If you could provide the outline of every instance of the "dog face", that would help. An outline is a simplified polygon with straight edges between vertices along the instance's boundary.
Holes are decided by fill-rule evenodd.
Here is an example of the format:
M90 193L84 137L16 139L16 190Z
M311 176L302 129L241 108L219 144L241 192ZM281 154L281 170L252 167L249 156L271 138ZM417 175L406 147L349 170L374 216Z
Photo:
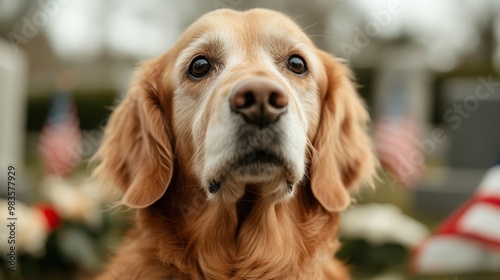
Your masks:
M321 64L312 43L296 24L286 17L276 12L258 10L242 13L226 10L221 10L206 15L193 25L184 36L187 43L180 53L174 65L174 115L175 123L174 130L176 135L188 135L189 141L177 142L178 148L184 156L190 149L195 151L190 165L210 198L220 197L227 202L234 202L244 194L246 184L258 185L258 191L263 197L273 196L278 200L292 195L294 188L304 177L307 161L308 134L313 135L318 123L320 98L318 83L321 77Z
M347 189L373 176L374 162L369 141L364 131L368 116L351 83L349 70L329 55L317 49L297 25L285 15L268 10L257 9L244 12L217 10L206 15L193 24L166 54L143 65L126 99L113 113L97 158L101 159L97 174L115 183L125 192L124 203L134 207L146 207L163 195L170 182L175 166L181 169L183 176L195 177L210 199L231 203L238 201L249 187L262 198L277 202L293 196L297 187L311 187L316 199L329 211L342 209L350 203ZM119 154L120 147L125 154ZM298 184L306 181L311 184Z

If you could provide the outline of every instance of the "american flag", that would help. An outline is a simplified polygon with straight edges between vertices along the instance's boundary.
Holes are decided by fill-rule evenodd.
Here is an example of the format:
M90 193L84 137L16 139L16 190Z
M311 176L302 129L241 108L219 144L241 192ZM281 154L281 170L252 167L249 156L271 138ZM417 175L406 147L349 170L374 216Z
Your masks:
M73 99L71 94L67 92L57 92L53 98L47 119L40 134L38 148L41 161L46 172L51 175L64 175L70 173L79 163L81 159L81 132L79 126L79 121Z
M417 273L429 273L433 274L446 273L460 273L478 271L500 271L500 165L495 165L487 171L474 195L451 215L445 219L437 229L415 249L411 263L413 271Z
M374 136L375 148L380 161L386 170L389 171L398 182L406 186L414 186L423 178L425 169L425 155L420 140L420 128L419 123L413 115L410 109L408 90L403 78L396 77L389 85L389 90L382 101L381 115L375 125Z

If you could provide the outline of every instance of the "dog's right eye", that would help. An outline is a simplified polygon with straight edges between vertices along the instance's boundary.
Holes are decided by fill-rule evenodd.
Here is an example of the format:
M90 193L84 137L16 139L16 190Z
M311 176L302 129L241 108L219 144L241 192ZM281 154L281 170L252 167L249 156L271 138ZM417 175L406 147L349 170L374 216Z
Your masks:
M189 74L194 77L196 78L200 78L206 75L209 71L211 67L211 66L210 62L204 57L203 56L199 56L194 59L191 63L189 67Z
M307 70L306 64L303 58L297 55L293 55L289 58L288 63L288 68L294 73L298 75L300 75L304 74Z

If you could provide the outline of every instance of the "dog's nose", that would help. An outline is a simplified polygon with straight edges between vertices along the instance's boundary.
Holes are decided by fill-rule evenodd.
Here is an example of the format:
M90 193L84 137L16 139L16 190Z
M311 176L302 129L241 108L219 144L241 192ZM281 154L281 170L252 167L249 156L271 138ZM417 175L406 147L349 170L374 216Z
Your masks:
M256 125L261 129L277 121L287 110L288 102L288 98L279 84L271 80L264 78L249 78L237 84L229 100L232 111L242 116L246 122Z

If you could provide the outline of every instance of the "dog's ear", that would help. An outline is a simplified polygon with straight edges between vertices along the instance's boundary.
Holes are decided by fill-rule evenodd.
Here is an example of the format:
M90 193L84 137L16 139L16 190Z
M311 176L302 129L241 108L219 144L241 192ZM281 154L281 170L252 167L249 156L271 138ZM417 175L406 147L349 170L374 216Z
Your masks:
M321 95L321 111L320 120L313 145L317 155L311 162L310 174L311 186L314 196L325 209L330 212L342 210L349 206L351 201L349 190L363 182L371 184L375 173L376 162L371 143L366 131L366 127L369 121L369 115L355 89L352 79L352 75L349 68L327 53L319 51L320 58L323 62L325 70L323 84L320 85Z
M124 194L121 203L133 208L143 208L149 206L163 196L170 182L174 166L174 159L172 145L173 138L171 132L168 116L168 112L171 112L171 94L165 85L164 79L165 65L165 56L158 59L144 63L137 72L126 97L117 108L113 111L106 127L102 144L94 158L99 162L94 172L94 176L104 183L118 186Z

